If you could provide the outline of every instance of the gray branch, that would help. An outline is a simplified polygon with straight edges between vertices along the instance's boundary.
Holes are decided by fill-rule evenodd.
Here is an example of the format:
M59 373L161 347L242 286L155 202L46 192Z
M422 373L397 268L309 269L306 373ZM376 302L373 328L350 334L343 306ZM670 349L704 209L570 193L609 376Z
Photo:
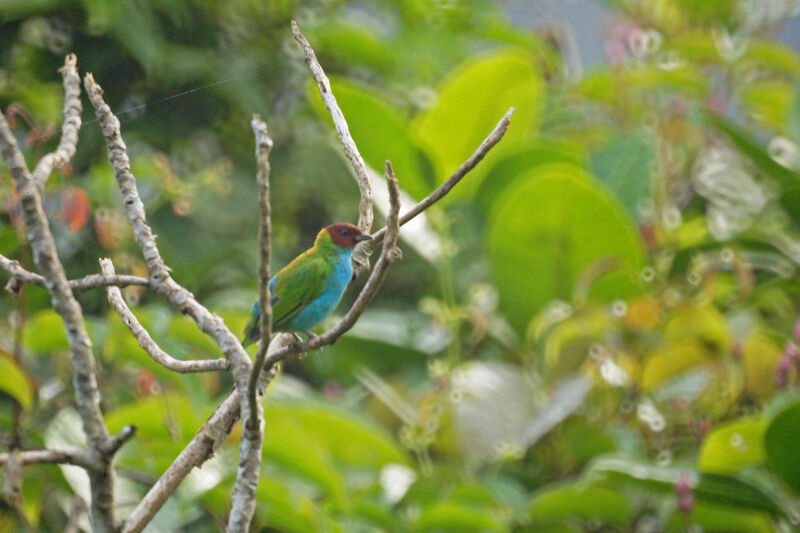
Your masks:
M149 287L149 280L140 276L124 275L91 274L79 279L68 280L69 286L73 292L111 286L124 287L134 285ZM12 296L17 296L23 285L28 283L45 288L45 280L43 276L29 271L22 267L18 261L7 258L0 253L0 268L7 271L11 276L5 288Z
M82 105L80 99L80 79L77 69L77 59L74 53L66 56L64 66L59 70L62 75L65 95L62 114L64 118L62 126L62 132L59 144L55 151L42 157L34 169L33 178L38 190L42 190L54 168L60 168L67 164L75 152L81 123Z
M260 252L258 268L259 280L259 301L261 321L260 326L260 338L253 367L250 376L248 387L248 395L250 404L254 406L257 402L257 382L263 368L263 362L269 347L272 335L272 309L269 283L270 279L271 239L270 169L269 158L273 143L268 135L267 126L256 114L251 122L251 126L254 132L256 143L257 177L259 196L259 203L261 211L259 233L259 248ZM257 413L254 408L250 414L249 425L254 428L258 426Z
M193 468L200 466L211 457L228 436L240 415L241 400L238 390L234 390L220 405L204 425L152 487L127 518L122 527L122 533L138 533L146 526ZM259 390L263 391L277 373L277 366L272 371L262 373L262 378L259 383Z
M170 370L181 373L202 372L220 370L226 370L229 362L223 358L207 360L181 360L175 359L158 346L127 305L119 288L115 286L108 286L106 290L109 303L137 340L139 344L153 360ZM115 276L114 266L109 258L100 259L101 270L105 276Z
M293 34L304 54L305 60L316 82L322 99L333 120L335 128L347 158L351 165L360 190L359 214L358 227L362 232L369 232L373 222L373 198L367 172L366 165L350 133L347 122L341 110L331 89L329 80L317 59L314 51L294 20L291 22Z
M147 222L144 207L137 190L136 180L131 170L126 146L121 136L120 122L103 99L103 91L90 74L85 74L84 83L89 99L93 106L108 147L108 155L114 171L115 178L122 194L129 221L132 227L136 241L142 249L144 258L150 273L150 287L163 296L175 307L195 321L200 329L215 341L225 355L232 369L237 387L246 391L251 366L251 362L240 341L225 324L221 317L212 313L198 302L190 292L172 279L155 242L155 236ZM243 411L247 410L247 405L242 405Z
M12 455L16 455L17 459L21 465L37 464L41 463L64 464L70 464L80 466L90 470L96 469L98 464L96 460L92 457L87 449L79 448L74 449L62 450L49 449L16 451L8 453L0 453L0 465L6 464L10 459Z
M22 218L27 230L35 264L44 277L45 285L51 296L51 304L64 323L70 347L76 403L91 450L99 452L109 437L100 407L100 394L97 386L95 364L91 343L80 306L74 297L56 249L50 227L43 209L38 187L25 162L20 150L4 116L0 112L0 151L11 171L19 196ZM115 529L113 506L113 471L108 462L103 469L90 471L92 494L91 517L97 530L110 531ZM71 56L67 56L66 66L69 71Z
M121 136L120 123L102 97L103 92L90 73L84 77L84 84L107 143L109 159L113 167L115 178L122 193L127 213L135 238L142 249L144 258L150 272L150 287L162 295L175 307L195 320L200 330L215 340L226 357L232 371L237 390L247 391L252 365L251 361L239 340L225 324L221 317L212 313L198 302L190 292L172 279L155 242L155 236L147 223L144 207L139 196L135 178L131 170L126 146ZM247 529L255 508L255 487L260 471L242 470L242 463L257 455L260 462L261 431L260 427L250 431L246 428L240 447L240 471L234 491L233 507L228 530L242 531ZM249 419L251 406L245 393L240 398L240 409L243 419Z

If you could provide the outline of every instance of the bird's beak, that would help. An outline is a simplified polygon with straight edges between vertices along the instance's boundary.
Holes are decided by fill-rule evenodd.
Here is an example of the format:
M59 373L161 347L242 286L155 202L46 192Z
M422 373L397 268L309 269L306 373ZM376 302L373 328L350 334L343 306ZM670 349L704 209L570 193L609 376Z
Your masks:
M357 242L365 241L373 239L371 235L366 233L362 233L360 234L355 236L354 239Z

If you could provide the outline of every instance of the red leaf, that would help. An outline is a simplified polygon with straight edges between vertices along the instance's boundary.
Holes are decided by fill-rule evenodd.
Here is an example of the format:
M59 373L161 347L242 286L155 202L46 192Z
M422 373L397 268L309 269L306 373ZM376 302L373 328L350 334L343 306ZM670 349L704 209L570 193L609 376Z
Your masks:
M89 220L89 198L87 193L81 187L71 187L62 192L61 208L57 216L66 221L71 231L76 232L83 228Z

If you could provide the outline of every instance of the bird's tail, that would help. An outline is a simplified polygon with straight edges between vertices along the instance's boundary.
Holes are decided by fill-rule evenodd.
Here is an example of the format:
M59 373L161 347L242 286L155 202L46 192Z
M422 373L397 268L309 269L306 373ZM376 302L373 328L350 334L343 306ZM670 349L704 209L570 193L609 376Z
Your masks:
M257 300L251 309L250 318L243 332L244 336L242 343L245 347L259 339L260 333L260 308Z

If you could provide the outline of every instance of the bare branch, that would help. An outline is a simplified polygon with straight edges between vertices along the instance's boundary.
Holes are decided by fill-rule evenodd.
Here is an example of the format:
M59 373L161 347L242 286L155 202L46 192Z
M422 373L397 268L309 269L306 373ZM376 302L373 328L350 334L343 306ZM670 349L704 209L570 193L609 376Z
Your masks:
M427 209L446 195L469 171L473 169L504 136L510 124L510 119L516 108L511 107L505 114L494 129L475 151L447 180L424 199L400 217L399 224L403 225ZM378 243L384 238L389 224L387 226L376 232L371 242Z
M269 287L270 273L271 233L271 208L269 195L270 189L269 179L270 175L269 156L274 143L268 135L267 126L258 115L254 115L251 124L256 140L257 178L259 196L260 214L259 237L259 263L258 267L259 279L260 335L255 362L250 371L247 387L247 413L243 423L243 434L240 443L237 475L232 496L232 504L226 529L228 533L247 532L255 510L255 496L260 476L263 438L263 409L258 399L258 383L265 355L268 349L272 335L272 311Z
M33 178L38 190L42 190L54 168L60 168L67 164L75 152L81 123L82 104L80 98L80 78L77 71L77 59L75 54L68 54L65 59L65 64L60 70L63 79L64 93L62 135L58 146L55 151L44 156L38 163L33 172Z
M223 358L207 360L179 360L174 358L161 349L138 320L124 301L120 289L115 286L108 286L107 291L107 297L110 305L114 309L145 351L157 362L170 370L181 373L202 372L220 370L226 370L229 362ZM115 276L114 266L109 258L100 259L101 270L105 276Z
M20 452L16 451L5 454L7 457L4 464L5 478L0 488L0 495L13 507L18 507L21 503L21 495L24 477L23 472L23 463L20 457Z
M0 112L0 150L11 171L19 196L21 212L33 253L34 262L45 279L45 286L50 293L52 306L64 322L70 347L70 355L73 366L73 379L77 407L92 449L99 450L109 437L100 408L100 396L97 385L94 358L92 352L92 344L87 331L80 305L75 299L60 261L43 207L37 186L25 163L21 152L4 116ZM92 518L96 528L100 530L114 530L113 495L113 472L107 464L103 472L95 471L90 474L93 498L92 505Z
M333 120L335 128L340 140L347 158L350 163L360 190L359 215L358 226L361 231L369 233L373 222L373 197L367 174L366 165L349 131L348 125L331 89L329 80L317 59L314 51L294 20L291 23L294 36L303 51L306 63L311 71L313 77L317 83L319 91L323 101Z
M234 390L220 405L204 425L197 433L129 515L122 527L122 533L137 533L146 526L193 468L200 466L211 457L228 436L240 415L241 400L238 390ZM270 372L263 372L259 384L259 390L263 391L277 374L278 368L274 366Z
M94 108L108 146L108 156L114 170L114 174L122 193L128 216L131 225L137 242L143 250L144 258L150 272L151 279L157 283L169 277L169 273L156 245L154 236L147 222L144 207L139 197L136 185L136 181L131 171L127 148L121 136L120 127L120 122L102 98L103 90L95 81L91 73L87 73L84 77L84 83L88 97Z
M7 463L12 455L16 455L19 462L23 465L42 463L65 464L71 464L83 467L87 469L97 469L97 463L86 449L55 450L51 449L43 449L41 450L30 450L18 451L7 453L0 453L0 465Z
M227 327L221 317L212 313L198 302L190 292L172 279L155 242L155 236L147 223L144 207L139 196L135 178L132 173L126 146L121 136L119 121L102 98L103 91L90 74L84 76L84 84L107 143L109 156L119 188L122 193L127 213L135 238L142 249L144 258L150 272L150 287L163 296L175 307L193 319L201 330L215 340L231 365L237 386L245 391L249 378L251 362L239 340Z
M113 286L124 287L134 285L149 287L149 280L145 277L127 275L118 275L110 276L103 274L92 274L79 279L69 280L69 285L72 291L83 291L103 287ZM45 279L40 275L29 271L22 267L18 261L9 259L0 254L0 268L10 273L11 277L4 289L16 297L25 283L45 287Z
M256 391L258 378L263 368L263 361L268 349L272 335L272 309L269 283L270 279L271 237L270 173L269 157L273 144L272 140L268 135L267 126L256 114L251 122L256 140L257 179L259 194L259 203L261 211L259 234L259 302L261 322L260 327L260 338L254 363L248 385L248 396L251 406L255 406L257 399ZM258 427L257 409L251 409L248 424L254 428Z
M137 434L138 428L133 425L127 425L122 428L118 434L110 438L104 445L100 451L106 458L110 460L122 446Z
M302 351L314 350L333 343L343 334L353 326L374 297L385 279L390 264L402 258L402 254L396 243L399 230L399 188L391 164L387 160L385 171L390 198L390 209L387 219L387 232L383 242L381 254L365 284L352 306L340 321L321 335L303 343L295 343L283 348L270 352L264 361L267 368L293 354Z

